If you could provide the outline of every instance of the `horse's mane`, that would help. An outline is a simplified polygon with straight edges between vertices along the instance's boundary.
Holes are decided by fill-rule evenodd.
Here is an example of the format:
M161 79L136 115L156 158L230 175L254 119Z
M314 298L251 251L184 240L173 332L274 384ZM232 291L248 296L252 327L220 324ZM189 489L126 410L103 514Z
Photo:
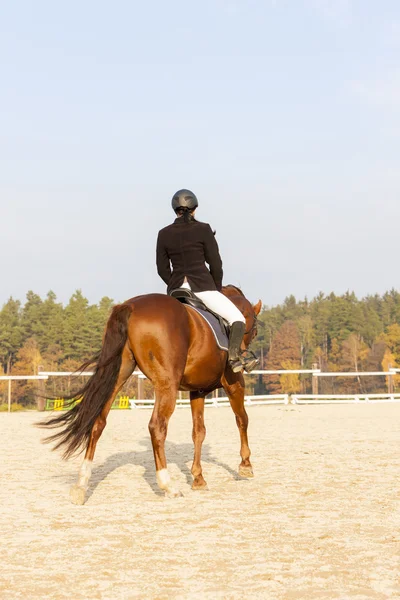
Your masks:
M229 284L227 285L222 287L229 288L230 288L236 291L238 295L245 297L245 296L241 290L236 286L233 285L233 284Z

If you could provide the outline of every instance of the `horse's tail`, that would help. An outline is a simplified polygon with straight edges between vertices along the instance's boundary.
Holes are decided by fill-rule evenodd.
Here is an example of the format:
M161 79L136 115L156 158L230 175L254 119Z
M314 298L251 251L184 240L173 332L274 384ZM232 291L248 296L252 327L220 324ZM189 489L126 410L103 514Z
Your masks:
M131 305L123 304L114 307L106 327L102 348L99 354L85 364L81 366L77 374L85 369L90 365L95 365L95 371L83 388L68 398L71 404L78 401L73 408L37 425L43 428L54 428L64 426L62 430L46 438L45 442L57 442L55 449L65 447L63 457L68 458L75 453L80 452L87 446L94 423L114 391L122 361L122 352L127 341L128 321L132 310Z

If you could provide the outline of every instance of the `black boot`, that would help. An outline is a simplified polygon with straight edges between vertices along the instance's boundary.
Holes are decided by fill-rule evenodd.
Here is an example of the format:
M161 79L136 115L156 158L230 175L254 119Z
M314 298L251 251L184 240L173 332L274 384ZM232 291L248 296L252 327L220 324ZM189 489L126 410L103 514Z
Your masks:
M231 326L229 341L228 360L230 365L234 373L241 371L243 367L240 357L241 351L241 345L243 337L245 330L245 323L239 321L235 321Z

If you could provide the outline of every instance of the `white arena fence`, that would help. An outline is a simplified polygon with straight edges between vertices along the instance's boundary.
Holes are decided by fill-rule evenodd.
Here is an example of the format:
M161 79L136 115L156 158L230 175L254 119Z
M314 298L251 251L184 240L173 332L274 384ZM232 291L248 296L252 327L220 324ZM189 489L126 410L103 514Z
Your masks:
M393 403L400 402L400 394L389 394L382 393L378 394L342 394L324 395L320 394L314 395L303 395L295 394L291 396L291 404L345 404L352 403L356 404L377 403Z
M388 393L370 394L303 394L253 395L245 395L245 402L246 406L268 405L309 404L349 403L360 404L389 402L394 403L400 402L400 394L393 393L390 389ZM399 368L389 368L388 372L322 372L318 369L270 370L255 370L247 376L260 375L310 374L313 378L326 377L348 377L373 376L384 376L391 380L400 370ZM62 377L91 376L93 372L53 372L39 371L38 375L1 376L0 380L7 381L8 387L8 413L11 409L11 384L13 380L47 380L52 377ZM152 408L154 404L154 399L130 399L126 398L131 409ZM206 406L217 407L229 405L229 399L225 397L219 397L215 392L213 397L206 398L205 402ZM182 397L182 393L177 400L177 407L182 408L190 406L190 400ZM132 374L140 380L146 379L145 375L138 370Z
M268 405L274 405L278 404L283 405L290 403L290 398L288 394L284 394L280 395L259 395L245 396L245 406ZM148 399L144 400L138 399L129 399L129 404L132 409L139 409L152 408L154 405L154 399ZM205 399L205 406L214 407L216 408L230 405L228 397L214 397ZM190 399L178 398L176 403L177 408L190 407Z

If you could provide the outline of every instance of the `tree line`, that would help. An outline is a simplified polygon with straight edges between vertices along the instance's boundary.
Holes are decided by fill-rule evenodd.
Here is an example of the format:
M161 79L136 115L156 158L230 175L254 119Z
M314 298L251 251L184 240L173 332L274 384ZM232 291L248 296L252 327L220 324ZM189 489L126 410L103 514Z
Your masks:
M313 299L297 301L294 296L287 297L283 304L270 308L266 307L260 316L263 326L259 331L255 344L264 369L309 369L313 367L332 372L385 371L400 364L400 293L393 289L381 296L377 294L359 300L354 293L348 292L342 295L325 295L321 293ZM320 393L369 393L386 391L387 381L382 377L324 378L319 379ZM269 393L288 392L310 392L310 378L291 375L279 377L269 376L264 382ZM399 384L396 376L393 384Z
M265 306L259 317L261 323L253 347L264 369L292 369L317 367L324 371L382 371L400 364L400 293L395 290L359 299L351 292L341 295L319 295L311 300L296 300L294 296L287 297L282 304L272 307ZM114 303L111 298L103 297L98 304L91 304L78 289L64 307L51 290L44 299L30 290L27 294L25 304L11 297L0 310L0 374L37 374L38 370L55 371L74 371L100 349L104 327ZM258 377L249 378L249 385L258 392L265 391L272 393L309 392L311 387L310 377L294 375ZM320 381L320 393L360 393L386 390L386 383L383 377L324 379ZM33 383L21 383L16 388L17 400L28 404L32 399ZM52 381L48 383L49 393L56 394L65 392L66 381ZM133 378L127 389L127 393L135 393ZM0 401L6 392L0 387ZM147 394L152 392L147 385Z

